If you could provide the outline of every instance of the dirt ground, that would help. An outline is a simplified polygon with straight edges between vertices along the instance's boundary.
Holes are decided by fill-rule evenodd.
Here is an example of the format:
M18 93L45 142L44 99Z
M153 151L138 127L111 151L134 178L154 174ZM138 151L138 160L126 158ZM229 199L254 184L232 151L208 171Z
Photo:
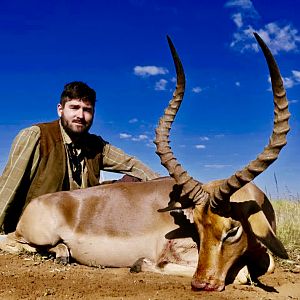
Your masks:
M190 287L191 278L162 275L150 273L131 274L128 269L107 268L103 269L84 266L75 263L65 266L57 264L53 260L37 255L12 255L0 251L0 270L1 274L0 293L0 299L116 299L196 299L200 298L213 299L300 299L300 259L298 254L299 261L276 262L277 267L274 274L261 276L260 281L247 286L227 285L224 292L193 292Z

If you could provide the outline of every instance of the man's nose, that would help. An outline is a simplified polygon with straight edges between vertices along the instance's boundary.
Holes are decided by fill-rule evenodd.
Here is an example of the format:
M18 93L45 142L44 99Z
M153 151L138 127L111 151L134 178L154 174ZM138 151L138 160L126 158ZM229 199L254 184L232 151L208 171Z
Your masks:
M83 109L78 109L77 112L77 117L82 119L84 116L84 114Z

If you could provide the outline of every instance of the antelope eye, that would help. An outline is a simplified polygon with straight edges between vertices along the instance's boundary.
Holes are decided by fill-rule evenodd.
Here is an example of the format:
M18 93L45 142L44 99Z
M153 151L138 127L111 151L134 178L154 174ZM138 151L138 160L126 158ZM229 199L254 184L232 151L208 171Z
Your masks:
M242 233L242 228L241 226L237 226L231 229L227 232L225 238L224 236L223 242L227 242L232 243L239 239Z

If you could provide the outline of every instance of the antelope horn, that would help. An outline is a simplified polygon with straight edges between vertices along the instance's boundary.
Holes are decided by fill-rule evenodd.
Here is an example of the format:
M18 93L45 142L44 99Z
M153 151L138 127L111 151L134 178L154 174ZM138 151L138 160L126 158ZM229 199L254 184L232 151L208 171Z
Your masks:
M169 143L169 133L177 112L181 104L184 95L185 87L185 77L183 67L175 48L169 36L167 36L168 42L172 55L176 71L177 79L176 89L173 94L173 97L170 101L168 107L164 110L164 115L160 118L159 123L156 129L156 137L154 142L156 145L156 152L159 156L162 164L168 171L171 177L175 179L177 185L182 186L182 196L186 195L195 202L203 201L208 199L209 194L202 189L202 185L191 177L187 173L178 162L174 156ZM173 204L170 209L174 206Z
M263 171L277 159L280 151L287 142L286 140L286 136L290 128L288 122L290 115L288 108L288 102L279 69L271 52L264 42L257 33L253 33L262 50L268 65L270 75L272 84L272 88L274 100L274 122L272 134L268 144L257 158L249 163L245 168L237 172L226 180L218 187L217 187L212 196L210 202L211 208L219 210L218 206L224 207L224 204L228 206L230 197L233 193L252 180Z

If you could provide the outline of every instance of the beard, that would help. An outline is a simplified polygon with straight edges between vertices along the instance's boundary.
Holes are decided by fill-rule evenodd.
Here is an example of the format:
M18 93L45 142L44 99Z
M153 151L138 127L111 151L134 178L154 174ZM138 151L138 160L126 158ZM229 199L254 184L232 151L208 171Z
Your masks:
M62 114L60 120L61 118L61 123L64 129L71 139L77 139L83 136L88 132L92 125L93 120L89 121L91 122L86 122L83 120L77 120L75 119L70 121L66 119L65 118L63 114Z

